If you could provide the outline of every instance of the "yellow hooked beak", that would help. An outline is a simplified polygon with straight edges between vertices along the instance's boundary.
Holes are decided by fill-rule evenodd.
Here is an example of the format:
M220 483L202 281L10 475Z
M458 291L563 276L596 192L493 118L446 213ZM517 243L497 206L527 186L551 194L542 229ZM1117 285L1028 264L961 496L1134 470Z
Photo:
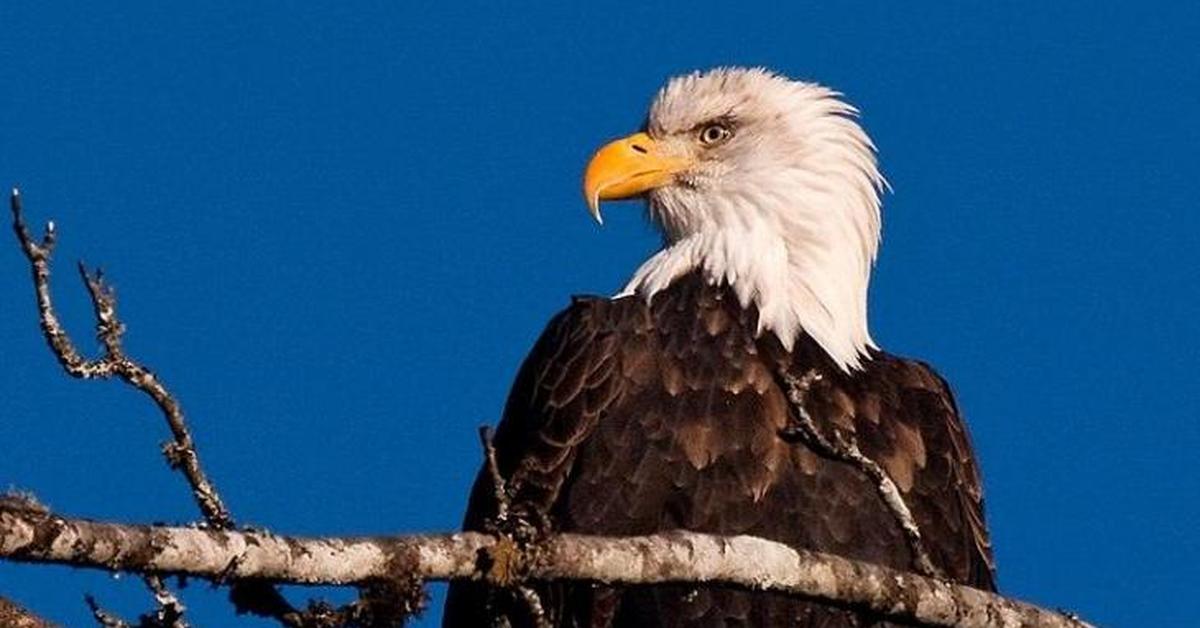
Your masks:
M638 133L612 142L598 149L586 169L584 177L583 192L591 214L599 224L603 222L599 207L600 201L630 198L669 183L675 174L685 169L690 162L686 159L665 154L662 145L645 133Z

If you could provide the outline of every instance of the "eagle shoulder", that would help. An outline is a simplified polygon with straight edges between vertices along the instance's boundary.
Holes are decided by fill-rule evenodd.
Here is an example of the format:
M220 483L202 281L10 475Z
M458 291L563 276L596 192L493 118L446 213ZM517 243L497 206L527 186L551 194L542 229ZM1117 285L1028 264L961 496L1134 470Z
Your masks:
M551 319L518 369L493 441L499 472L506 480L511 505L532 516L547 517L553 509L582 444L593 430L601 414L621 394L624 379L619 372L621 347L618 339L635 329L644 329L649 322L641 299L574 296L570 304ZM494 616L520 615L519 607L510 599L494 596L487 586L478 582L455 582L449 587L443 626L492 626ZM470 494L463 529L481 531L496 514L495 494L490 473L484 467L478 473ZM554 586L542 594L553 607L563 587Z
M927 363L880 353L870 362L853 394L856 400L855 420L864 439L864 453L881 464L903 493L924 536L932 540L929 548L935 563L945 566L955 579L982 588L995 589L995 568L992 547L985 521L982 481L968 432L950 385Z
M623 379L620 375L620 338L631 330L648 325L644 303L634 298L611 299L594 296L575 296L569 305L551 319L518 370L494 438L500 472L507 479L513 502L547 515L570 470L577 448L594 428L600 415L620 395ZM492 513L490 480L481 470L471 497L465 524L468 530L478 528Z

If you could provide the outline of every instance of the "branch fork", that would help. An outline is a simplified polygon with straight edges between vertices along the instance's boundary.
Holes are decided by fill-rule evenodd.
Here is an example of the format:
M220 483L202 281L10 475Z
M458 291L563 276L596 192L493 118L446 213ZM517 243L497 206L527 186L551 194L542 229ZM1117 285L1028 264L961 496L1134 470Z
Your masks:
M236 523L202 467L180 403L153 372L126 354L122 342L126 328L117 315L115 290L105 279L102 269L91 273L83 262L78 262L78 271L90 298L96 323L96 335L103 349L101 357L91 360L84 358L70 338L55 312L50 288L51 262L57 239L57 232L52 221L48 222L41 240L35 240L24 220L22 199L19 190L13 188L10 200L14 232L30 265L41 329L53 354L68 374L81 379L107 379L116 377L149 397L161 412L172 435L172 440L163 445L162 452L170 468L179 471L188 483L195 501L208 525L220 529L232 529ZM274 588L250 585L255 595L239 596L266 608L291 609ZM182 612L183 606L166 589L161 580L146 580L159 603L159 615L171 615L162 601L166 592L175 603L172 607ZM101 616L112 618L101 612L94 612L97 622L105 623ZM184 628L178 619L170 624L171 628ZM254 611L257 607L252 604L246 610Z

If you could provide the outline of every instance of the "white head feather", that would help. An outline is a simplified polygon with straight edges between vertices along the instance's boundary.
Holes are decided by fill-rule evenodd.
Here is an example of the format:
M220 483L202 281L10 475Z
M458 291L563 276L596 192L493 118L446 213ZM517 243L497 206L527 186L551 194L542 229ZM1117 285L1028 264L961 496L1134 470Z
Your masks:
M649 215L664 233L665 247L639 268L622 294L638 294L648 299L685 273L701 268L711 282L728 282L744 306L754 303L759 311L758 332L774 332L790 350L799 334L806 332L845 370L857 369L873 344L867 324L867 289L881 233L880 194L886 184L877 167L873 143L854 119L856 109L839 99L840 94L819 85L790 80L762 69L722 68L672 79L658 94L650 109L646 130L656 141L675 144L676 150L692 150L698 161L672 183L649 191ZM721 120L734 132L726 142L701 151L696 148L696 131L712 120Z

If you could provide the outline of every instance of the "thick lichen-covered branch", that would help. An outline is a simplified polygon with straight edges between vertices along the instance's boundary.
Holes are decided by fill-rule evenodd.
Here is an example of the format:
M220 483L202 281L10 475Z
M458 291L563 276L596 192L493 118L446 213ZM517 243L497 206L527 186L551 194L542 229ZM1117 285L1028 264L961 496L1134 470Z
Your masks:
M752 536L723 537L680 531L640 537L614 538L566 534L547 536L523 570L530 582L572 580L624 585L675 583L718 584L782 593L926 626L994 627L1039 626L1076 628L1087 625L1075 618L965 586L825 554L803 551ZM52 563L136 573L179 574L216 580L255 580L312 585L362 585L405 577L422 580L486 579L479 560L497 542L494 536L477 533L415 535L367 538L298 538L267 533L180 527L126 525L67 519L46 512L0 509L0 558L17 561Z

